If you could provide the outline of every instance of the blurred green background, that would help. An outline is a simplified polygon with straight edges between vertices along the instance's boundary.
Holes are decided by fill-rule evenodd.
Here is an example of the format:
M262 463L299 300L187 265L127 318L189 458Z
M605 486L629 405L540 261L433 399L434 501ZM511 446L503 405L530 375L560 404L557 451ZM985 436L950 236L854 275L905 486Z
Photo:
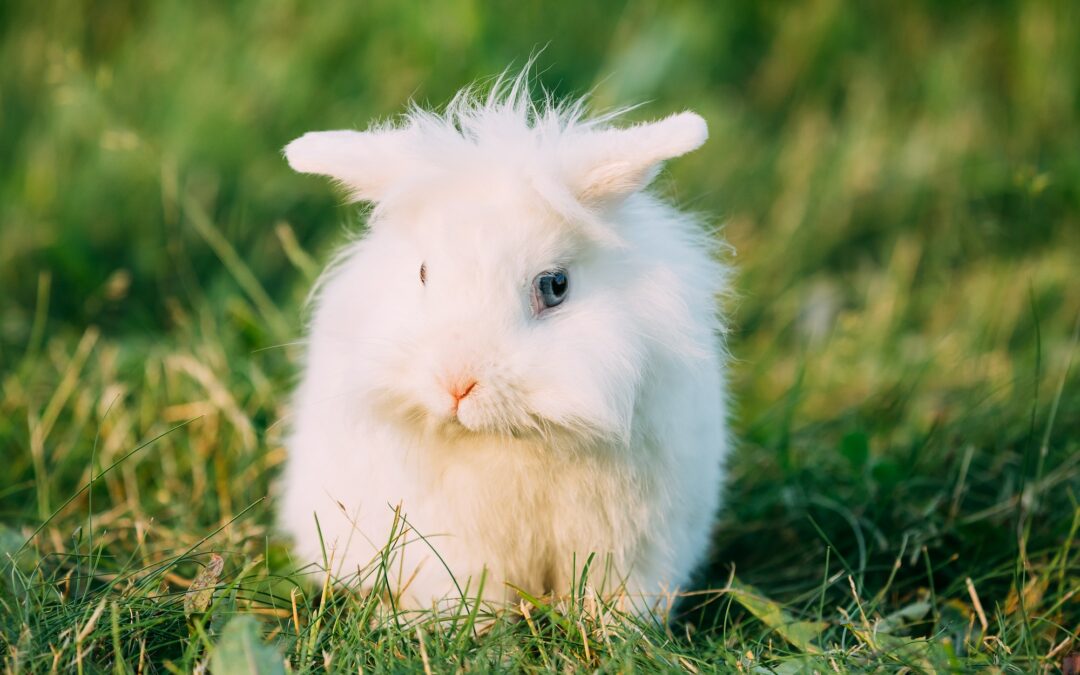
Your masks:
M709 120L713 137L702 151L672 167L680 201L726 221L744 273L738 326L756 331L778 302L803 304L818 282L836 281L836 303L855 303L860 273L888 265L899 249L915 257L912 283L939 285L940 295L963 292L948 283L993 260L1014 286L1031 282L1022 267L1077 247L1080 176L1080 43L1075 2L845 3L822 0L808 3L624 2L571 3L363 2L315 6L300 2L6 2L0 10L0 276L5 352L28 339L40 270L52 273L50 320L59 326L98 323L108 331L169 330L167 301L197 302L223 278L222 267L183 219L183 196L198 198L276 300L291 301L297 277L272 232L279 220L290 223L303 245L321 253L338 235L343 213L325 184L289 173L279 149L304 130L362 126L400 112L409 99L440 105L465 84L522 63L539 48L539 81L560 95L592 92L599 108L645 101L633 118L648 118L689 107ZM1034 288L1049 313L1077 296Z
M722 580L732 559L776 593L816 583L827 551L821 533L863 573L885 575L897 551L928 549L943 594L968 574L1005 593L1018 546L1051 547L1062 540L1080 488L1080 380L1073 359L1080 293L1080 3L1048 0L973 2L488 2L132 2L3 2L0 11L0 451L11 462L0 486L0 518L19 523L38 521L86 480L94 434L101 431L103 463L178 420L203 415L181 437L164 439L149 460L133 459L100 497L134 519L152 516L174 529L161 547L185 545L267 492L281 455L278 431L297 366L296 352L272 347L298 339L311 275L362 218L320 179L292 174L279 150L306 130L363 126L399 113L409 100L439 106L463 85L522 65L536 52L537 82L560 96L590 94L597 109L643 102L632 121L692 108L708 120L712 137L703 149L671 164L657 189L722 226L738 273L729 303L738 448L712 578ZM905 589L927 584L913 572Z

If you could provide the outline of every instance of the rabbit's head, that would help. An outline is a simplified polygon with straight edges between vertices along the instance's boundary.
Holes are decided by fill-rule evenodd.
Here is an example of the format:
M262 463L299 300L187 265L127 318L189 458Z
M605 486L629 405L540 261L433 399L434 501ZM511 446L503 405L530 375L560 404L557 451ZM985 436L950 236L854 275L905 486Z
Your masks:
M298 171L328 176L342 185L354 199L373 203L368 234L347 252L322 289L311 338L334 344L338 393L355 393L372 414L386 416L425 433L628 437L636 404L659 352L687 354L701 348L713 326L693 315L684 277L710 273L700 269L680 270L677 256L689 245L685 229L671 226L678 213L641 193L664 161L699 147L708 135L703 119L688 112L649 124L614 129L608 120L584 120L578 107L536 109L517 92L480 102L460 96L443 115L413 110L400 125L353 131L310 132L285 147L288 162Z

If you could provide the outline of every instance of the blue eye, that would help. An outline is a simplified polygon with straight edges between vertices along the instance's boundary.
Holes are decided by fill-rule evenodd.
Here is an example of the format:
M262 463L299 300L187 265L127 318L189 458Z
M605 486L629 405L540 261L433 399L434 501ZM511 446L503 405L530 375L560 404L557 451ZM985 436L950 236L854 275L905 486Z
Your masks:
M543 310L557 306L563 302L568 292L568 277L566 271L561 269L556 269L543 272L534 279L533 286L533 291L538 313Z

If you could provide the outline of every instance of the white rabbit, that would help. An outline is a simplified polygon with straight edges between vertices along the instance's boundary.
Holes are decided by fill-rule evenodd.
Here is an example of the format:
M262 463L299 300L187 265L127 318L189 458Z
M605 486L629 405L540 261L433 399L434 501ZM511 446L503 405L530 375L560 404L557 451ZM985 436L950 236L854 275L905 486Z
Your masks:
M616 129L613 115L589 120L581 102L561 106L531 102L524 75L481 98L466 89L440 114L412 108L400 123L358 131L311 132L287 145L284 155L296 171L330 176L356 199L373 203L367 234L347 247L319 284L304 373L296 395L279 518L304 562L323 563L326 554L337 575L359 574L369 588L377 577L368 573L396 532L400 535L382 574L401 607L426 608L477 596L482 574L484 602L514 601L513 585L534 594L567 593L590 554L596 554L588 583L601 592L620 591L640 613L663 612L706 554L719 501L728 440L723 351L716 297L725 290L725 269L710 252L715 246L697 221L643 191L664 161L696 149L708 138L705 120L689 111L652 123Z

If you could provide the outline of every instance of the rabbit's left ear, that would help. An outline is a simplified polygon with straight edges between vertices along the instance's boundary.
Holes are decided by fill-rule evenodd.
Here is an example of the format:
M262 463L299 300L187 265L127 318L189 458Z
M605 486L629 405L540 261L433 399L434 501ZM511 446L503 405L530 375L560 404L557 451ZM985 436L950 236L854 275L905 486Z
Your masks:
M570 150L569 184L582 202L595 206L616 201L646 187L655 177L662 162L685 154L700 147L708 137L707 126L703 118L693 112L683 112L658 121L621 129L609 129L590 134L576 147Z
M407 131L395 129L376 129L363 132L349 130L309 132L288 144L283 151L292 169L299 172L323 175L332 179L347 190L352 200L378 202L393 184L403 178L409 172L404 143Z

